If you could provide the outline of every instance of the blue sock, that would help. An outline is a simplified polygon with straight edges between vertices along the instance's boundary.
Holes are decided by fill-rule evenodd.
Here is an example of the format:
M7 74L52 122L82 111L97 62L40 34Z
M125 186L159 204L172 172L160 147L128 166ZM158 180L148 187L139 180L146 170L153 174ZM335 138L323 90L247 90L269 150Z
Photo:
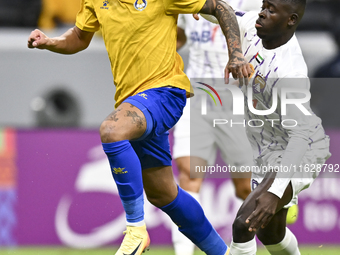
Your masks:
M167 205L159 208L169 215L173 222L179 227L179 231L183 233L187 237L203 251L209 255L224 255L228 248L223 240L215 230L210 223L204 214L203 210L198 202L190 195L185 191L178 186L178 194L174 201Z
M120 197L126 214L127 221L132 223L142 221L144 218L144 202L143 191L142 172L140 160L128 140L111 143L103 143L102 146L108 158L111 167L111 171L119 192Z

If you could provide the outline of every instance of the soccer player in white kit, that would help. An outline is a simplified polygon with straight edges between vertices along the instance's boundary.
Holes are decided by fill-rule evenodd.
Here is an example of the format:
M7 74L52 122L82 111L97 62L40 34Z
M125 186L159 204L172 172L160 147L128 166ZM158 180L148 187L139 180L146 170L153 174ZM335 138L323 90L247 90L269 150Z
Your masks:
M307 73L307 67L301 52L295 33L296 28L303 15L307 0L264 0L261 12L238 13L242 44L242 49L245 57L254 68L255 73L247 86L243 85L241 89L245 96L245 122L248 138L252 145L254 158L260 170L276 169L265 177L266 171L255 171L252 175L252 191L242 205L233 224L233 239L230 254L234 255L245 254L252 255L256 254L256 247L255 234L271 254L296 255L300 254L296 237L286 226L286 216L288 208L297 203L297 196L299 192L309 187L317 176L319 172L310 170L320 168L330 156L329 147L329 138L326 134L321 124L321 120L310 109L308 96L310 85ZM269 111L265 116L255 111L265 111ZM253 98L249 98L248 89ZM281 104L284 100L287 104Z
M201 178L190 178L190 166L199 166L212 165L216 161L217 149L220 149L223 160L230 165L238 167L246 165L253 165L252 151L246 135L244 127L236 127L232 128L226 125L214 128L211 124L211 118L218 118L225 117L226 114L232 117L231 106L232 102L231 93L225 89L217 91L223 99L223 106L219 111L215 111L215 115L210 114L205 117L200 114L194 114L193 111L200 112L201 108L201 98L206 93L199 90L195 90L195 96L187 101L187 105L184 109L184 113L175 127L174 132L174 138L173 157L175 158L179 171L179 185L199 201L199 192L203 179ZM197 21L190 15L179 15L178 24L178 34L177 47L178 49L187 43L189 47L189 61L186 73L189 78L198 78L197 81L201 79L205 82L209 78L209 85L213 86L222 81L224 76L224 67L228 60L228 55L227 46L222 32L219 26L212 23L204 19ZM181 234L178 230L176 225L172 226L172 238L176 255L192 255L194 252L194 246L191 241ZM235 188L236 196L244 200L250 192L250 173L246 174L231 175ZM245 10L260 10L262 0L229 0L228 2L233 8ZM240 116L238 121L243 121L243 116ZM192 79L192 84L195 88L195 83ZM199 177L196 173L194 177Z

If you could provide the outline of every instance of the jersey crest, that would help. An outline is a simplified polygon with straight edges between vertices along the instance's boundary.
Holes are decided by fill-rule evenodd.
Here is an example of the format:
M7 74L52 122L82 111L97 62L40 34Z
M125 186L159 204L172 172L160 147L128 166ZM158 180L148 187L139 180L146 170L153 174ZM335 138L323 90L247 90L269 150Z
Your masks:
M266 82L264 78L259 75L257 75L254 80L254 82L252 86L253 88L253 93L258 94L258 93L262 93L264 91L266 84Z
M105 10L109 9L108 5L109 3L110 2L106 0L104 1L103 2L102 8L101 6L100 9L107 9Z
M135 9L139 11L143 11L146 7L147 5L147 1L145 0L136 0L134 4Z

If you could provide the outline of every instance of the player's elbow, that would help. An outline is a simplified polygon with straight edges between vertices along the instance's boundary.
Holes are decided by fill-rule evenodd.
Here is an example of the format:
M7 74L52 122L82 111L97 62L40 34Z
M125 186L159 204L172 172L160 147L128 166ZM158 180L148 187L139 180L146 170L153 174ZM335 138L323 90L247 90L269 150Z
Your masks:
M91 32L84 31L75 26L72 30L76 36L75 38L76 42L75 52L74 53L84 50L89 46L94 34L95 33Z
M73 52L76 53L82 51L88 48L89 44L90 43L85 42L81 42L81 43L76 51L77 52Z

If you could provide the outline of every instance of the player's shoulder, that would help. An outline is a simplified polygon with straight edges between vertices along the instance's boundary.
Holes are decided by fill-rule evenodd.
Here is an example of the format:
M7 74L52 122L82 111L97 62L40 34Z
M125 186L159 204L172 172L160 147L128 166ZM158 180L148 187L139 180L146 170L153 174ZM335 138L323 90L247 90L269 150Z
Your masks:
M297 77L308 77L308 69L299 44L297 39L295 35L281 48L280 54L281 56L280 67L278 71L279 77L288 77L292 78Z
M254 39L254 37L257 37L257 32L255 26L256 20L258 17L258 13L255 11L246 12L240 11L235 11L240 30L241 40L243 43L248 42Z
M255 24L256 20L258 17L258 12L254 11L244 12L245 11L236 10L235 13L236 17L237 17L240 28L247 30L251 29L256 30L255 28Z

